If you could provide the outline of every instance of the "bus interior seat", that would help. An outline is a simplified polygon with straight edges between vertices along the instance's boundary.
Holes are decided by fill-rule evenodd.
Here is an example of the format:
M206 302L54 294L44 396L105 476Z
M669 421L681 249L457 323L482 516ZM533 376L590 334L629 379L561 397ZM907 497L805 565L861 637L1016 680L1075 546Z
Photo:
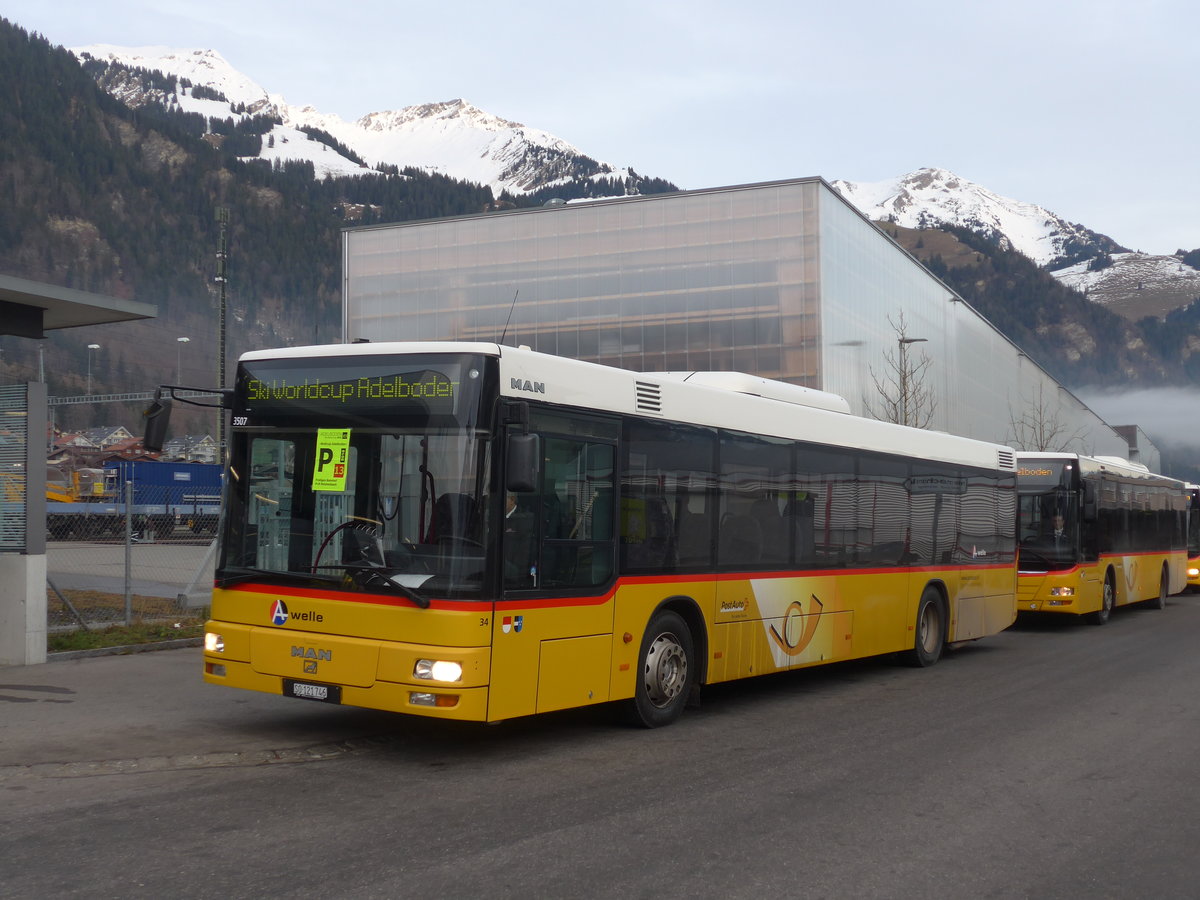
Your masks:
M443 539L477 539L478 531L477 527L475 501L470 495L458 493L447 493L440 496L434 504L429 533L429 543L435 543Z
M749 515L758 523L762 539L761 556L764 561L781 562L787 560L788 523L780 514L777 500L771 497L761 497L752 504Z
M676 521L676 534L678 561L680 565L709 565L712 561L712 537L709 517L699 512L692 512L685 509L678 514Z
M729 515L721 523L718 540L718 563L723 564L733 564L756 563L760 561L763 541L761 529L757 520L747 515Z
M645 568L672 567L675 563L675 537L673 520L665 498L657 494L636 498L644 504L644 533L641 540L629 540L627 535L622 534L621 551L626 564L632 567Z

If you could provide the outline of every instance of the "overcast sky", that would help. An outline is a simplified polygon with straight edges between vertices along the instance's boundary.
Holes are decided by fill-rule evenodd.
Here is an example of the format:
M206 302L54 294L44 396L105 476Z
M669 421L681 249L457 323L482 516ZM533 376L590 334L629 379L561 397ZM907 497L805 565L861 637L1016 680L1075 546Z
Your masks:
M461 97L498 116L550 132L595 158L692 189L818 175L830 180L880 181L926 166L943 167L1002 195L1037 204L1133 248L1160 254L1200 247L1200 64L1200 4L1192 0L1146 0L1134 5L1107 0L1014 0L985 4L929 0L817 3L807 0L572 3L526 0L522 3L268 0L86 0L7 0L0 15L65 47L95 44L215 49L247 76L291 102L354 119L366 113Z

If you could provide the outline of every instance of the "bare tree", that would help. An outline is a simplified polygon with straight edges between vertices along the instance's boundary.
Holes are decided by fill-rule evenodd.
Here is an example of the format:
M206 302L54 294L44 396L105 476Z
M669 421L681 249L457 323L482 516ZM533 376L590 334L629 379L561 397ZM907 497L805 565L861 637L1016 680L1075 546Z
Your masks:
M1035 400L1028 401L1022 396L1022 408L1019 412L1009 405L1010 433L1008 439L1016 448L1027 451L1048 452L1065 452L1071 449L1072 444L1083 440L1086 432L1082 425L1072 429L1061 413L1061 405L1053 404L1044 397L1044 386L1039 384Z
M915 357L911 348L914 343L924 343L928 339L909 336L907 323L902 310L895 321L889 315L887 321L897 336L897 349L885 351L883 368L878 373L873 366L868 366L876 394L874 401L864 396L864 407L871 416L881 420L921 428L928 428L932 423L937 406L936 399L927 380L932 359L923 349Z

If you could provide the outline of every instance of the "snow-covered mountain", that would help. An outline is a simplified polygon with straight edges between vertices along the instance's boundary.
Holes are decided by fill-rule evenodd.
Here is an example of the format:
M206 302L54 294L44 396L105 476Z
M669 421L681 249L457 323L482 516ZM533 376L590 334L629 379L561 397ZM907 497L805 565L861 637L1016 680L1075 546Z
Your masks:
M127 48L110 45L93 45L71 49L85 64L92 60L120 65L99 75L100 84L113 96L134 107L154 102L213 119L272 116L282 122L264 134L260 158L268 160L304 160L312 162L318 176L359 174L377 166L415 167L491 187L497 197L503 190L517 195L579 178L626 179L630 172L592 159L566 142L546 132L496 117L461 99L370 113L351 123L308 106L294 106L237 71L217 51L155 47ZM301 131L305 127L324 131L351 152L349 156ZM191 83L189 87L141 77L128 69L156 71Z
M1151 315L1159 317L1200 297L1200 271L1184 263L1179 257L1132 253L1111 254L1112 265L1099 269L1089 269L1089 263L1081 263L1052 273L1062 282L1082 292L1092 301L1106 305L1114 311L1133 319Z
M924 168L895 179L873 183L834 181L832 186L869 218L911 228L950 224L986 234L1049 269L1054 277L1129 319L1163 315L1200 297L1200 272L1173 256L1159 256L1129 251L1109 237L1066 220L1035 204L1004 197L944 169ZM1098 269L1094 261L1111 259L1112 264Z
M1043 266L1091 254L1117 252L1125 250L1109 237L1068 221L1038 205L1001 196L979 185L940 168L923 168L891 180L866 183L837 180L831 183L842 195L872 220L885 220L907 228L930 227L941 224L961 226L994 237Z

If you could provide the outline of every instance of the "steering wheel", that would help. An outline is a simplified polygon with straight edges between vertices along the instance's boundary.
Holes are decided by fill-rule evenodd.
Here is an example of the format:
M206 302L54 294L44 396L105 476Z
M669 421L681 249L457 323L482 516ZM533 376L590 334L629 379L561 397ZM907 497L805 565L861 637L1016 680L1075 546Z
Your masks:
M374 529L368 524L358 520L351 519L330 530L323 540L315 556L314 561L311 567L311 572L315 574L319 567L320 560L326 548L334 536L340 532L348 528L357 527L363 530L374 534Z

